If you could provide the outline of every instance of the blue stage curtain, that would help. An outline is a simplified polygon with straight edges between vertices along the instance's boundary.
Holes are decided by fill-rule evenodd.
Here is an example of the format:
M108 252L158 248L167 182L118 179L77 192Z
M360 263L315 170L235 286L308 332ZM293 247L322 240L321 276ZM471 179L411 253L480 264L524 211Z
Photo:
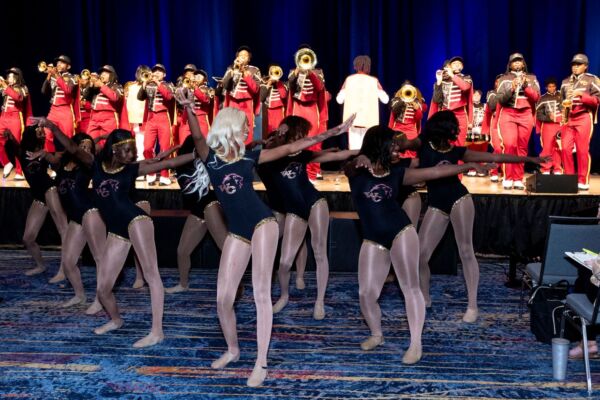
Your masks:
M393 94L405 79L409 79L419 87L428 101L431 97L435 71L440 68L444 60L454 55L461 55L465 60L465 72L473 77L476 88L486 91L492 86L496 75L505 71L509 54L518 50L524 54L530 71L536 73L541 84L550 76L561 79L569 74L569 62L574 53L586 52L590 59L590 73L600 73L600 2L592 0L546 0L542 1L504 0L493 2L473 0L421 0L415 1L365 0L242 1L226 0L142 0L68 1L61 0L53 2L13 1L4 4L1 32L3 37L2 68L20 65L32 92L35 114L45 113L48 107L47 100L38 93L43 77L35 69L39 60L50 61L59 54L68 54L73 60L73 71L77 72L84 68L97 69L106 62L114 65L123 82L131 79L138 64L164 63L168 71L168 79L175 80L186 63L194 63L212 75L220 76L233 59L236 48L244 43L253 49L253 63L265 71L270 62L279 63L286 71L294 67L293 55L300 43L309 43L317 53L320 67L324 69L328 90L335 96L345 77L352 72L352 60L358 54L369 54L373 61L372 73L377 76L388 93ZM331 123L339 123L341 111L333 100L330 104ZM600 138L592 141L592 154L600 160ZM389 114L384 107L381 119L386 120Z

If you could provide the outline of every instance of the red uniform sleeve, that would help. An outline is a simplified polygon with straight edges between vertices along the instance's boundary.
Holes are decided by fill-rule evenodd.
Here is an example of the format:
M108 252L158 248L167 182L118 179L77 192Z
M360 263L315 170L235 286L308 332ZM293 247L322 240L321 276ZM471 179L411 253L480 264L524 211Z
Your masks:
M208 94L203 92L203 91L198 88L197 88L195 89L194 90L194 95L200 102L205 103L209 103L210 101L210 96L208 96Z
M115 103L119 101L121 97L119 93L118 92L113 90L109 87L106 85L101 85L100 90L111 102Z
M527 98L532 102L537 103L540 97L540 95L536 90L529 86L527 86L526 88L525 86L524 92Z
M249 76L244 76L242 79L245 81L248 86L248 91L253 95L258 93L260 88L258 84L256 82L251 75L247 75Z
M277 89L279 92L281 99L284 100L287 96L287 90L284 84L280 82L278 82L275 84Z
M455 75L452 77L452 81L459 87L461 91L469 91L472 85L464 80L459 76Z
M22 101L24 97L22 91L19 90L19 91L14 90L12 87L7 87L5 90L5 94L12 98L14 100L18 102Z
M597 97L589 95L588 93L583 93L581 96L581 101L583 105L589 108L593 108L597 107L599 103L599 99Z
M159 86L158 85L158 90L161 94L165 100L172 100L174 96L173 97L173 93L169 88L164 82L161 82Z
M393 111L389 113L391 114L390 115L388 125L389 128L393 129L395 119Z
M322 80L312 71L308 73L308 77L311 81L315 90L316 91L320 91L324 89L324 84Z
M57 84L65 93L66 94L70 95L72 93L74 86L72 83L67 83L62 76L58 75L56 79Z

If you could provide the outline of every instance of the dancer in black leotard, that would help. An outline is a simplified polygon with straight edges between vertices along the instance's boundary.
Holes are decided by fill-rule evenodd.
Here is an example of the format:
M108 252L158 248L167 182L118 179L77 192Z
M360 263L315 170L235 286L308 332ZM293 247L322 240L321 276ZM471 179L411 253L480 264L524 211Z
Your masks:
M216 369L222 368L231 362L239 359L240 351L237 337L236 320L233 304L236 291L249 260L252 255L252 282L257 314L257 357L253 371L247 382L249 386L260 386L267 375L267 357L272 325L272 309L270 292L272 268L276 250L273 244L277 242L278 231L277 224L270 210L260 199L252 187L253 169L256 164L272 161L302 150L307 147L346 130L352 118L344 124L315 137L301 139L294 143L270 149L246 151L244 143L249 129L244 112L231 108L224 108L217 114L206 140L202 135L192 107L193 101L179 93L175 96L186 111L197 152L205 164L212 185L227 218L229 233L225 241L220 262L217 286L217 308L219 319L228 347L227 351L210 365Z
M8 130L4 133L8 140L6 144L7 152L13 156L18 158L22 166L25 177L30 187L33 200L28 212L23 239L24 245L36 263L36 267L25 272L29 276L41 273L46 270L39 246L35 241L49 211L63 243L67 229L67 218L59 198L55 182L49 176L47 172L49 165L45 159L40 160L36 159L28 160L27 153L36 153L44 148L45 134L43 127L33 125L25 128L21 143L17 141ZM64 279L63 266L50 281L54 283Z
M204 165L197 165L201 160L197 159L192 162L177 168L177 179L182 193L183 207L191 212L185 222L177 250L177 259L179 274L179 282L176 286L164 289L166 293L175 293L189 290L189 273L191 266L190 255L202 240L208 230L219 248L221 250L228 232L222 209L213 190L207 188L206 193L201 193L196 186L191 183L198 171L203 170ZM192 153L194 149L193 137L188 136L178 151L180 155Z
M98 210L94 205L88 189L91 178L91 172L79 160L68 153L63 153L54 167L57 172L56 181L59 196L69 222L64 242L61 251L61 260L65 274L74 289L75 296L60 306L67 307L87 302L79 270L77 266L77 261L87 243L98 268L106 240L106 228ZM84 133L78 133L72 138L82 151L95 154L95 148L93 140L90 136ZM40 159L52 160L49 154L43 151L28 156L29 160ZM51 127L52 131L58 129L55 125ZM92 305L88 310L96 307Z
M306 170L307 163L320 163L345 160L351 156L356 155L359 151L353 150L330 152L313 152L306 149L269 163L264 166L273 172L273 182L278 192L282 194L283 205L286 213L286 219L281 250L279 270L279 281L281 289L280 297L273 307L274 314L280 311L288 304L289 294L289 283L291 266L306 235L307 227L311 230L311 241L316 263L317 296L313 313L315 319L320 320L325 317L324 301L329 273L329 267L327 255L327 239L329 223L329 210L325 198L317 191L309 180ZM284 133L284 144L292 143L305 137L311 129L310 122L299 116L288 116L280 123L280 131Z
M377 302L389 270L390 261L393 266L405 299L407 318L411 335L410 346L403 356L402 363L411 364L418 362L422 356L421 336L425 315L425 303L419 285L418 248L419 244L416 230L397 200L402 185L408 185L445 176L455 175L473 168L484 169L477 164L449 165L424 169L408 169L398 163L392 165L392 154L396 153L397 147L393 141L395 132L384 126L374 126L367 131L360 152L360 156L346 166L346 173L349 179L353 201L359 215L364 238L359 257L359 294L361 311L371 331L371 336L360 345L363 350L370 350L384 343L381 325L381 312Z
M257 165L257 172L266 189L268 203L276 219L279 230L279 240L283 238L285 228L286 212L284 204L284 194L280 192L275 180L277 172L269 167L269 163ZM306 240L304 240L299 250L295 260L296 270L296 288L300 290L305 289L304 274L307 261L307 249ZM265 149L274 148L285 143L285 132L281 132L277 130L270 133L268 138L265 140L263 145Z
M419 231L419 237L421 245L420 262L420 271L421 287L427 306L431 304L429 289L430 273L428 263L431 256L442 237L449 222L451 221L457 243L468 293L468 306L463 318L463 322L475 322L478 316L477 295L479 276L479 266L473 250L472 235L474 216L474 205L469 193L458 177L449 177L427 182L429 205ZM494 154L469 150L465 148L451 145L458 133L458 122L453 112L444 111L436 113L426 124L424 131L420 138L412 140L407 146L418 150L419 167L428 167L445 164L455 164L460 161L469 162L485 162L508 163L530 162L538 164L548 159L537 157L523 157L510 155Z
M174 168L193 160L192 153L163 161L152 159L136 163L137 153L134 139L129 131L116 129L109 136L101 153L97 157L80 149L73 141L58 130L54 131L55 137L65 148L91 170L95 202L106 225L108 235L98 271L98 297L111 319L108 323L94 330L95 334L103 334L121 327L123 323L118 310L112 289L132 245L140 262L145 278L149 285L152 305L152 328L150 334L134 343L134 347L145 347L157 344L164 338L162 323L164 290L158 269L153 224L149 216L129 198L131 185L139 175L151 174L166 168ZM46 119L39 119L39 125L52 128Z

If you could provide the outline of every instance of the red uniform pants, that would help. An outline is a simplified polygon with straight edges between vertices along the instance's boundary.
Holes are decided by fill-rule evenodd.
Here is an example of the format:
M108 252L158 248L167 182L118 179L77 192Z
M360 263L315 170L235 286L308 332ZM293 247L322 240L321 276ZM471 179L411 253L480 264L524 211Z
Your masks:
M530 108L521 109L507 108L501 108L498 120L498 134L501 142L502 152L504 154L523 156L527 156L528 152L528 145L533 125L533 116ZM522 181L524 176L524 163L504 164L504 176L506 180L517 181Z
M24 123L21 112L18 111L14 112L3 113L0 117L0 162L4 166L10 162L5 149L6 139L3 134L5 130L9 130L17 141L20 143L25 124ZM19 160L16 158L16 174L22 174L22 169Z
M66 136L71 137L73 136L75 127L75 120L72 105L66 105L56 106L52 105L50 109L47 119L54 123ZM50 129L45 129L46 135L46 140L45 147L48 152L55 152L56 149L54 141L54 137Z
M148 159L152 158L156 155L154 151L156 142L158 141L160 150L162 152L169 149L171 146L172 141L171 132L171 122L167 111L161 112L148 112L148 119L145 124L144 129L144 158ZM161 177L167 177L170 175L167 169L160 171Z
M404 123L394 122L391 128L395 131L404 133L407 139L411 140L417 138L419 134L417 130L416 123ZM407 150L402 153L402 158L415 158L417 153L413 150Z
M593 117L591 112L585 112L574 116L570 116L567 124L562 129L561 139L562 145L562 159L566 175L575 173L573 154L573 149L576 148L578 183L585 184L589 184L590 162L589 146L593 131Z
M275 108L267 108L267 131L265 136L274 131L278 128L281 122L285 116L285 110L283 106Z
M118 128L118 114L113 111L104 110L106 111L92 111L87 132L94 140L101 136L110 134L114 130ZM96 144L99 148L103 147L105 140L101 140Z
M191 133L188 121L186 121L179 124L177 135L178 135L178 144L182 145L184 141ZM210 128L210 124L208 119L208 115L204 114L205 115L199 114L197 117L201 132L206 139L208 132Z
M540 140L542 147L542 151L539 155L543 157L548 156L552 156L552 162L544 163L540 166L543 173L549 173L552 168L554 172L562 173L561 158L561 150L558 146L556 138L557 135L561 129L560 124L551 122L542 122L540 130Z
M299 116L308 120L311 124L311 128L308 134L309 137L315 136L325 131L325 129L321 129L318 108L316 102L312 102L302 103L298 101L294 101L292 107L292 111L289 115ZM320 164L318 163L309 163L307 166L307 173L310 180L315 180L317 175L321 173ZM315 151L321 151L321 142L314 145L309 147L308 150Z
M456 109L452 111L458 119L459 125L459 131L457 140L453 144L457 146L466 146L466 139L468 127L468 116L466 111L464 107Z

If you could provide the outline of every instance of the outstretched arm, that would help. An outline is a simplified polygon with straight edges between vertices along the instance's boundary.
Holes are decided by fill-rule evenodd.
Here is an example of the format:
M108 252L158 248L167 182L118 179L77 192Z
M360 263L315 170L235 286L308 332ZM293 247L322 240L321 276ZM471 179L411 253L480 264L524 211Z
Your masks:
M315 153L313 159L312 157L312 162L321 163L347 160L349 158L358 155L359 150L343 150L341 151L324 151Z
M175 94L175 98L179 104L183 106L184 110L187 114L188 124L193 138L196 151L200 158L204 161L208 158L209 148L204 137L201 132L197 117L193 109L193 98L189 98L181 91L177 91Z
M173 169L186 164L194 160L195 158L195 153L188 153L183 155L168 159L159 161L143 160L148 162L140 162L138 175L142 175L151 174L158 172L165 169Z
M507 163L516 163L529 162L533 163L538 164L551 161L551 157L530 157L520 156L505 154L496 154L485 152L475 151L467 149L463 157L463 161L468 162L484 162Z
M66 151L72 154L84 164L88 167L92 165L94 160L94 156L84 150L80 149L78 145L70 138L65 135L53 122L43 117L38 117L30 119L42 127L50 129L54 135L55 138L65 147Z
M341 124L334 128L315 136L303 138L294 142L271 149L266 149L261 151L258 162L258 164L273 161L302 150L315 144L323 141L330 137L336 136L344 132L346 133L357 115L354 114Z
M481 165L477 163L466 163L459 165L443 165L427 168L417 168L415 169L411 168L405 169L403 185L411 185L422 182L447 177L457 175L468 171L474 169L478 172L484 172L497 167L497 164L489 164Z

